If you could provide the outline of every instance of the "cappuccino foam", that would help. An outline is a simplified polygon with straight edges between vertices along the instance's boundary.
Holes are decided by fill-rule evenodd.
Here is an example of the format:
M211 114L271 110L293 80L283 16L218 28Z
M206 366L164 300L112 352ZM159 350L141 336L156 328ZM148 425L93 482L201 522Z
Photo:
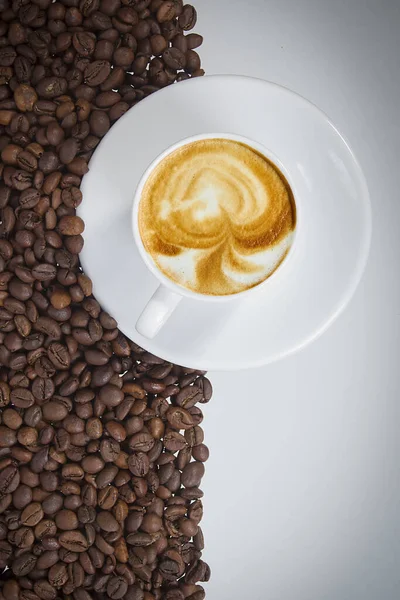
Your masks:
M296 220L296 207L290 186L278 168L262 154L244 143L227 139L214 138L194 141L174 150L157 164L147 179L142 192L139 207L139 230L145 248L160 271L172 281L195 292L210 295L230 295L252 288L268 278L284 260L292 244Z

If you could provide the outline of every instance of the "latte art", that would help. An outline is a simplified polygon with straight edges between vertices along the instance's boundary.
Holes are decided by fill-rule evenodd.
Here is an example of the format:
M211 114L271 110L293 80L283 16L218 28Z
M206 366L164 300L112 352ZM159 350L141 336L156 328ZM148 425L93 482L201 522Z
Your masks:
M198 293L212 295L225 295L234 294L258 285L272 274L284 259L291 246L296 222L296 209L290 186L278 169L264 156L246 144L228 139L213 138L193 141L170 153L154 168L144 186L139 206L139 230L145 248L161 272L174 282Z

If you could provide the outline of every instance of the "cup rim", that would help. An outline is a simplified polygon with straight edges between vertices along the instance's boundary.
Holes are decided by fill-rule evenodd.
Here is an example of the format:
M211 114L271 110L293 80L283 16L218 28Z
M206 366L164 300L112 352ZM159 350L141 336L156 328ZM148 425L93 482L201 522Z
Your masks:
M297 248L299 227L302 218L299 199L292 177L285 166L276 154L259 142L238 134L230 133L200 133L182 139L169 146L165 150L158 154L145 170L138 183L134 194L131 215L133 234L136 245L143 260L147 267L160 283L176 294L194 299L212 302L226 302L242 298L256 292L265 287L280 274L293 256L295 247ZM204 139L225 139L244 143L262 154L280 169L291 189L296 209L296 224L291 245L286 255L281 262L269 276L258 284L250 288L232 294L222 295L211 295L193 291L171 280L161 271L145 248L140 233L138 220L139 206L143 190L146 182L152 172L163 159L173 152L181 147Z

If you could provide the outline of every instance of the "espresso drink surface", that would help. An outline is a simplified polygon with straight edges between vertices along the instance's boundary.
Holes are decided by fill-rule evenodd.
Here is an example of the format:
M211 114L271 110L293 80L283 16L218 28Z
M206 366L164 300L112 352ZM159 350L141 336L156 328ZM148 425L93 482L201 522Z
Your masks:
M276 166L264 156L246 144L228 139L212 138L195 141L182 146L169 154L154 168L144 186L139 206L139 230L145 248L161 272L174 282L195 292L210 295L230 295L252 288L268 278L285 258L291 246L296 222L296 210L293 195L288 182Z

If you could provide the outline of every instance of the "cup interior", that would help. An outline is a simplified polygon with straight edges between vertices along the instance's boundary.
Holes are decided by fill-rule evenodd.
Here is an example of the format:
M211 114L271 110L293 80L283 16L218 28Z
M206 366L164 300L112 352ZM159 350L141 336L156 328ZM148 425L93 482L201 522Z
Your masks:
M298 236L301 214L298 197L290 174L280 159L270 150L263 145L249 138L239 135L227 133L207 133L185 138L167 148L153 160L143 174L138 184L134 195L132 215L132 223L134 239L144 262L155 277L164 285L176 293L199 300L221 302L238 299L250 294L271 283L282 271L292 257ZM146 249L142 240L139 227L139 208L143 190L149 177L158 165L173 152L186 145L206 139L224 139L238 142L248 146L265 157L278 169L285 179L292 192L292 196L295 207L296 219L295 225L292 235L291 245L282 261L268 277L252 287L235 293L224 295L211 295L194 291L173 281L162 272Z

